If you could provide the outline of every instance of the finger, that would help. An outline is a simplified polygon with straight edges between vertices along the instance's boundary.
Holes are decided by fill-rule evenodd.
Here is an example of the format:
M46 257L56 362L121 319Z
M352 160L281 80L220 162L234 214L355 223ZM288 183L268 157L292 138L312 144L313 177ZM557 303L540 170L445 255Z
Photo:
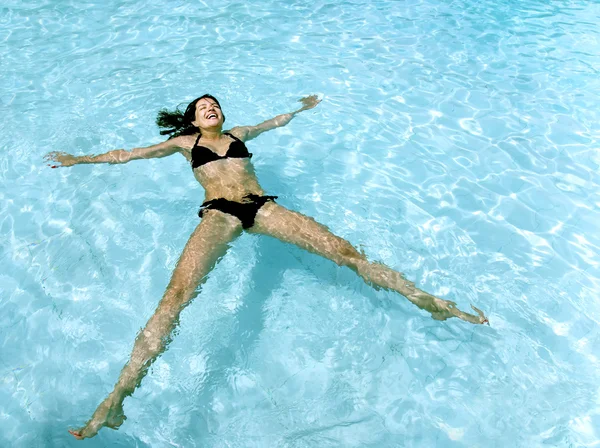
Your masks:
M66 154L66 153L55 151L48 154L47 153L46 160L57 160L61 157L65 156Z

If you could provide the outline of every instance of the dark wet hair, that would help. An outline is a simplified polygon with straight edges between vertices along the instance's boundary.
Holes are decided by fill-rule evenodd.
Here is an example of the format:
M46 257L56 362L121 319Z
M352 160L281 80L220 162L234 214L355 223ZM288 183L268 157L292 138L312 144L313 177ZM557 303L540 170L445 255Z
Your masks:
M156 123L161 130L160 135L170 135L169 139L182 135L190 135L198 133L199 129L191 123L196 119L196 106L198 101L207 98L212 100L221 108L219 101L213 96L209 94L205 94L190 102L184 112L177 107L173 112L166 109L161 109L158 113ZM222 120L225 120L224 115Z

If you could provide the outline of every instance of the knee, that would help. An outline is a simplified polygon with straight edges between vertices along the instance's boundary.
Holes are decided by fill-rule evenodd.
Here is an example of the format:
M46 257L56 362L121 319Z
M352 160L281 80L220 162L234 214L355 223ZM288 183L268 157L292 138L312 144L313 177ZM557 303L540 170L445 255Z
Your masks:
M362 264L366 261L366 257L352 246L351 244L345 241L341 241L337 249L337 253L339 258L338 264L346 266L356 271L359 271Z
M189 301L192 296L192 292L189 287L187 287L178 283L172 283L168 287L164 295L163 300L165 302L169 305L173 307L179 307L185 305Z

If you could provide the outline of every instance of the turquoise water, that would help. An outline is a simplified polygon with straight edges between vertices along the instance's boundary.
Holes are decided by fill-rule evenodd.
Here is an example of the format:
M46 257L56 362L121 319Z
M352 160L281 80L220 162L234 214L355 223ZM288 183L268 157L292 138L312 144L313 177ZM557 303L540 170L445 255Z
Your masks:
M0 10L0 127L0 447L108 446L113 447L475 447L596 446L600 444L599 178L600 152L600 4L592 2L357 1L275 2L75 2L7 0ZM174 341L124 407L128 419L117 432L106 429L87 442L75 442L66 429L81 426L112 387L139 331L155 308L179 254L198 220L196 212L203 195L183 157L51 170L41 160L50 149L87 154L160 142L154 119L159 108L176 106L208 91L221 100L229 126L253 124L295 108L298 97L316 92L325 98L317 108L248 144L261 183L281 204L314 217L376 259L403 272L426 290L457 302L465 310L472 304L487 312L492 326L473 326L457 320L437 322L396 294L372 290L349 270L266 237L243 235L213 272L195 302L185 310Z

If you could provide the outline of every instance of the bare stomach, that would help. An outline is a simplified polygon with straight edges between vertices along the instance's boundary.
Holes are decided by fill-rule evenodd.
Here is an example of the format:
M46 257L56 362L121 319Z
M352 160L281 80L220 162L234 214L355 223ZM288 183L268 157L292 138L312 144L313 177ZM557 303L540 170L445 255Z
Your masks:
M232 201L241 202L245 196L251 194L260 195L264 195L264 191L259 184L251 164L247 159L226 159L212 162L194 169L194 174L196 178L205 190L205 201L220 198L228 199Z

